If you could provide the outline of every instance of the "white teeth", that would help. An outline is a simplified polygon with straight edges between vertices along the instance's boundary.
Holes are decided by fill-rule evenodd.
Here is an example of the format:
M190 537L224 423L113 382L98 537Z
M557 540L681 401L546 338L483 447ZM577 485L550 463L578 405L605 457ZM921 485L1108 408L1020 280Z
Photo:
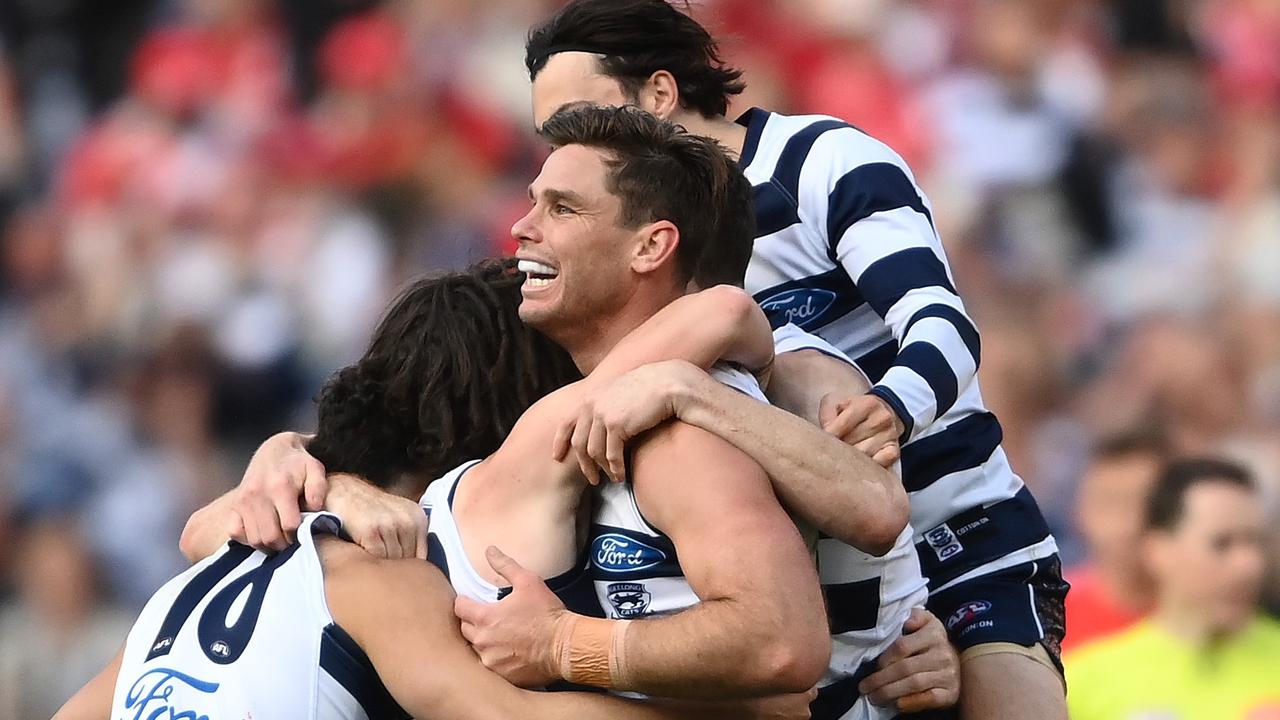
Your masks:
M553 281L548 278L541 278L527 277L525 284L532 287L543 287L548 285Z
M558 275L558 271L554 268L544 264L529 260L519 260L517 266L518 270L527 274L533 274L554 276Z

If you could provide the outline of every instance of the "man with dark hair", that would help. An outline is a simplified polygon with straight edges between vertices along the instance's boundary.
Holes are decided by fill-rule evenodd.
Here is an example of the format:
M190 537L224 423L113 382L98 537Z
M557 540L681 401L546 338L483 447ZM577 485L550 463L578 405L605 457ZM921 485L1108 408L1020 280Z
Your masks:
M910 495L915 545L930 588L929 609L944 620L962 656L962 714L969 718L1066 718L1058 647L1064 632L1063 583L1055 542L1031 494L1010 467L1002 448L1000 422L984 407L976 379L980 338L956 291L928 203L902 159L890 148L838 119L820 116L790 117L753 108L734 121L725 116L729 99L743 90L741 73L723 64L713 37L696 21L665 0L574 0L530 33L525 51L537 127L566 103L632 104L715 140L737 155L754 190L757 235L745 285L776 324L793 323L823 338L853 358L874 384L870 391L833 396L822 412L823 427L872 456L892 462L901 443L902 481ZM713 248L702 266L711 268L722 255Z
M1063 644L1064 651L1125 629L1141 619L1154 599L1150 576L1144 566L1139 548L1147 499L1168 454L1167 443L1159 433L1145 431L1124 434L1100 441L1080 482L1077 499L1075 519L1086 545L1088 562L1068 570L1067 577L1073 588L1066 601L1069 629Z
M462 637L452 612L453 594L443 573L418 559L384 560L339 539L341 520L319 512L301 518L297 543L272 556L232 542L166 584L147 603L119 655L60 710L56 720L114 717L248 717L329 720L408 717L444 719L605 717L650 720L794 716L805 701L684 705L644 705L601 694L527 692L484 669ZM519 322L516 313L520 280L511 263L486 262L471 271L418 281L394 302L362 359L334 376L318 400L319 428L308 446L327 466L359 472L380 487L424 480L419 473L495 452L509 431L536 401L578 376L565 353ZM373 404L379 410L364 413L360 406Z
M1262 544L1264 524L1258 493L1249 471L1234 463L1208 458L1192 458L1171 462L1161 473L1146 504L1142 550L1155 583L1156 601L1151 616L1131 629L1068 654L1065 662L1071 689L1069 700L1072 720L1119 720L1138 717L1262 719L1280 715L1280 624L1260 614L1258 604L1266 562Z
M806 580L814 571L762 473L729 443L691 427L674 423L649 434L632 455L631 484L603 487L592 546L597 590L623 620L599 624L558 612L553 641L537 644L538 666L517 678L523 683L564 679L619 689L674 695L711 692L720 696L806 690L818 679L829 651L819 597L807 598ZM520 266L526 273L520 316L569 350L581 371L599 371L601 359L640 323L683 300L702 248L725 229L713 218L750 216L748 187L734 163L709 140L694 137L637 109L584 107L563 113L546 124L545 133L557 146L531 188L532 209L512 230L521 243ZM761 402L751 403L758 425L775 427L776 442L790 443L789 456L821 448L822 461L802 469L840 479L847 492L838 521L853 525L862 542L883 552L893 547L899 568L885 597L854 617L864 631L893 640L924 592L905 526L905 495L890 474L856 450ZM440 534L460 596L491 603L499 597L494 584L521 572L499 555L493 569L484 568L481 537L497 541L516 524L546 517L571 530L575 500L552 512L518 512L511 502L498 502L491 513L472 513L457 533ZM465 475L486 471L483 464L450 474L428 492L433 531L453 525L449 517L474 511L479 498L456 506L451 499ZM804 475L765 453L758 456L780 484ZM549 438L518 471L530 479L550 444ZM497 484L467 480L465 487L485 487L482 498L504 498ZM681 609L686 612L629 626L627 619ZM562 646L569 664L544 662L551 648ZM633 587L624 616L613 601L622 598L621 584ZM767 355L773 352L762 313L739 292L765 329ZM753 383L739 389L762 398ZM693 487L682 485L687 474L699 478ZM726 555L721 550L731 545L745 552ZM742 232L736 242L749 245L750 235ZM484 654L484 639L471 633Z

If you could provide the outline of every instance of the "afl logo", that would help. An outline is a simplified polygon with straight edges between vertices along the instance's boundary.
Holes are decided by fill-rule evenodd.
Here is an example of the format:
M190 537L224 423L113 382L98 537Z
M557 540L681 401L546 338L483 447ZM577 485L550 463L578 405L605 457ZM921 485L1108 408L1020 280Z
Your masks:
M632 618L642 616L650 604L651 596L642 583L614 583L607 586L607 596L610 603L621 618Z
M664 552L632 538L618 533L609 533L596 537L593 542L592 562L599 569L606 572L628 572L644 570L655 567L667 559Z
M947 630L951 630L959 626L966 626L973 622L979 616L989 611L992 607L989 602L981 600L976 600L964 604L949 617L946 623Z
M760 302L761 308L772 318L780 318L804 328L814 322L831 308L836 299L836 293L827 290L810 288L801 288L776 294Z

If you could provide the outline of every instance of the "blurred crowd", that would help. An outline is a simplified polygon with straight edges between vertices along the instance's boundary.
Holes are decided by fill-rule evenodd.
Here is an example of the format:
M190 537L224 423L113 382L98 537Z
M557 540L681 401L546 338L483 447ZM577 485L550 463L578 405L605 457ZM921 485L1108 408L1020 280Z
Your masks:
M189 512L234 485L256 444L276 429L308 427L311 398L329 373L358 354L383 304L407 278L505 251L544 151L532 132L522 48L527 28L559 6L554 0L6 0L0 4L0 695L0 718L46 717L115 650L140 603L182 564L176 540ZM1069 567L1094 564L1141 576L1133 556L1141 504L1115 488L1141 487L1149 463L1109 463L1126 437L1160 457L1200 452L1242 461L1257 475L1269 511L1280 501L1280 0L703 0L694 11L722 37L727 60L745 70L749 88L730 114L750 106L841 116L900 150L930 196L961 292L983 335L983 394L1004 423L1010 460L1044 505Z

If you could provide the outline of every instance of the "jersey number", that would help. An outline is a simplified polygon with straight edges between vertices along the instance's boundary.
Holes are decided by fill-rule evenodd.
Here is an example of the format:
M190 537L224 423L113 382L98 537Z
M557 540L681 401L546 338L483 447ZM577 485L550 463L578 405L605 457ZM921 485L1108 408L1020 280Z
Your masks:
M211 662L224 665L235 662L243 653L256 626L269 583L275 571L289 559L299 546L295 545L267 559L259 566L230 582L212 598L200 616L197 626L197 635L202 650ZM177 596L162 623L146 660L166 655L170 652L178 634L202 599L221 581L254 553L253 548L236 544L229 550L192 578ZM241 595L246 593L248 597L235 621L228 625L231 607Z

